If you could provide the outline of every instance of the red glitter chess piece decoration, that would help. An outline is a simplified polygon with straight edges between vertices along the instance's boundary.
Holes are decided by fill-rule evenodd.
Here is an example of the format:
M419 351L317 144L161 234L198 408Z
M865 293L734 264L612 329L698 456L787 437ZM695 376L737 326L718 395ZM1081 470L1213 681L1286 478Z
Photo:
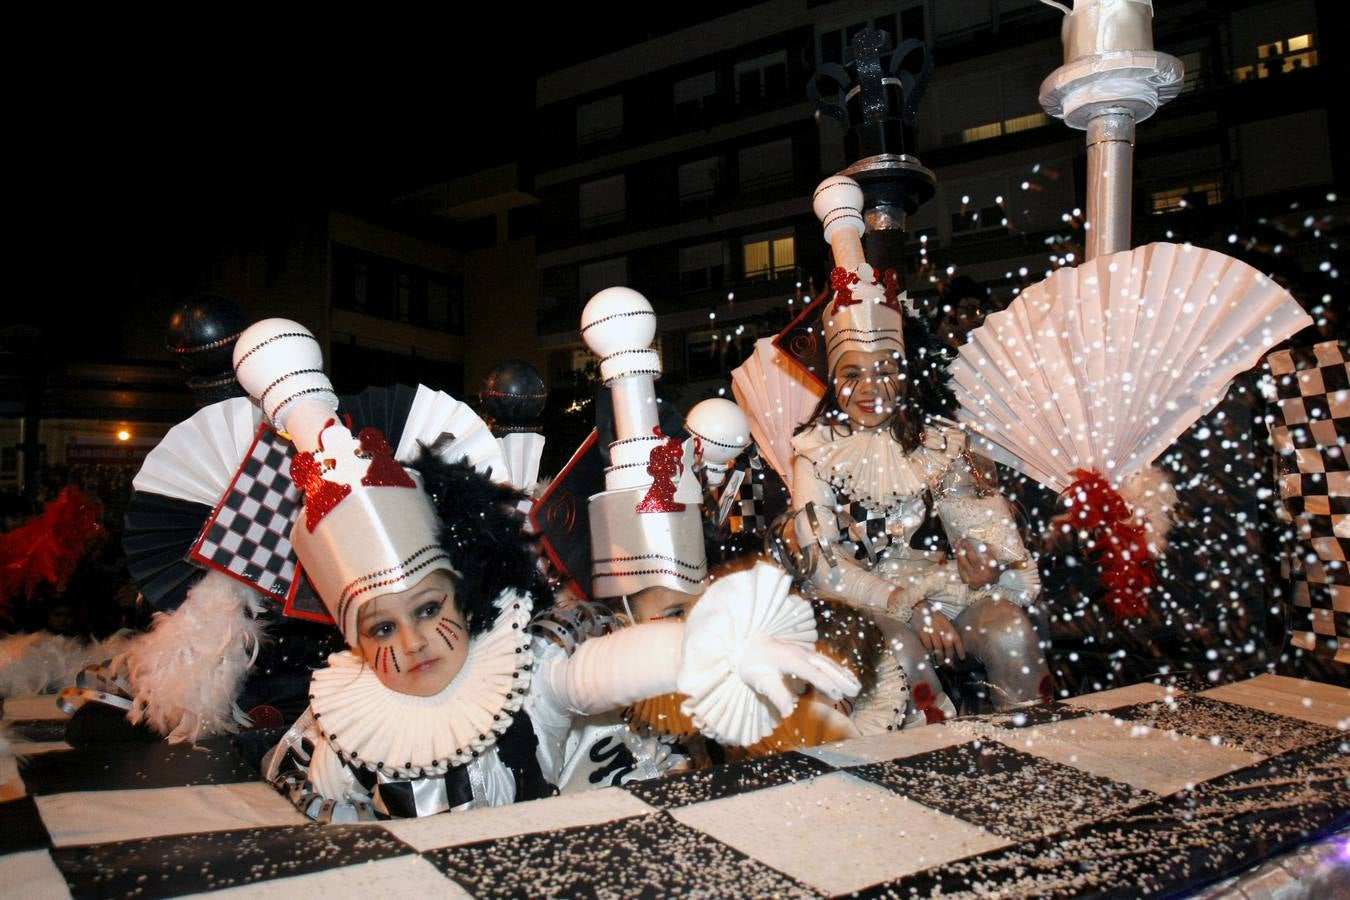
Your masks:
M416 484L404 468L394 457L393 451L382 432L373 427L365 427L359 433L358 438L362 455L369 457L371 464L360 482L365 486L390 486L415 488Z
M686 504L675 502L676 480L683 468L681 442L675 438L667 438L665 442L653 448L650 454L647 473L654 478L653 484L637 507L638 513L682 512ZM652 431L657 437L664 437L658 425Z
M351 493L351 485L327 480L322 477L322 468L312 452L297 453L292 462L290 469L292 480L304 492L306 513L304 517L308 531L312 533L319 523L333 508Z
M831 315L836 314L846 307L862 302L853 296L850 286L860 283L860 278L857 273L846 269L841 266L836 266L831 272L830 277L831 285L835 292L835 298L831 310Z
M884 283L885 297L884 305L900 313L904 312L899 300L900 289L899 282L899 277L895 269L889 267L885 271L882 279Z

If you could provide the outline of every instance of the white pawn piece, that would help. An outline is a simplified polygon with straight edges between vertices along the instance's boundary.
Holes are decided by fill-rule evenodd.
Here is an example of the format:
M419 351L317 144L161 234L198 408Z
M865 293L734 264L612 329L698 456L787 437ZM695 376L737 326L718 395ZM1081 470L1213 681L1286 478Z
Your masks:
M685 425L688 432L699 439L703 466L709 483L713 485L721 484L725 478L728 466L750 443L749 423L745 413L733 402L722 398L709 398L695 405L688 414Z
M322 351L314 335L301 324L287 319L273 318L257 322L242 333L236 343L233 360L236 377L249 395L257 401L266 416L278 429L291 435L297 448L303 452L318 449L319 435L336 413L338 398L323 368Z
M830 244L833 252L835 265L853 271L865 261L861 239L867 228L862 213L864 198L863 191L857 182L847 176L837 175L826 179L818 186L813 196L813 211L822 223L825 237Z
M650 346L655 336L656 318L650 303L640 293L624 287L610 287L594 295L583 310L580 333L589 348L599 357L602 381L610 388L614 412L616 440L611 446L611 465L606 473L607 490L637 487L651 483L646 467L652 448L663 440L655 435L660 422L653 380L661 375L660 357Z

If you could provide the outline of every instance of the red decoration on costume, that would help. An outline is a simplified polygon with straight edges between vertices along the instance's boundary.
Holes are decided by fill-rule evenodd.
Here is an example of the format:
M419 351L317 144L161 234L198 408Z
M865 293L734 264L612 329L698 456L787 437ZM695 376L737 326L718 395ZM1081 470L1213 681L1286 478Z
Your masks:
M851 272L841 267L836 267L831 271L830 278L831 285L835 291L835 298L830 310L830 315L835 315L848 306L863 302L853 297L851 286L860 283L861 279L856 272Z
M1146 593L1157 584L1157 576L1147 544L1144 525L1133 521L1132 511L1128 504L1099 472L1078 469L1070 473L1076 478L1065 493L1074 501L1072 520L1079 530L1087 530L1092 536L1087 547L1088 552L1094 554L1101 571L1101 580L1107 591L1104 599L1118 624L1131 617L1143 617L1149 610Z
M912 690L911 694L916 708L924 713L927 724L936 724L945 720L945 714L936 704L936 694L927 683L918 683Z
M251 723L244 731L252 731L282 727L286 724L286 720L282 713L274 706L263 704L254 707L248 711L247 716Z
M298 453L294 458L290 468L292 481L305 493L305 521L308 531L312 533L319 523L333 508L351 493L351 485L326 480L322 476L322 471L319 463L311 452Z
M681 512L686 508L685 504L675 502L676 480L683 470L681 442L675 438L667 438L665 442L652 449L646 473L654 477L653 484L637 507L638 513ZM665 437L657 425L653 430L654 436Z
M1048 672L1039 680L1037 690L1042 702L1050 702L1053 698L1053 681L1051 676Z
M899 277L895 269L887 268L882 277L884 282L885 298L883 305L903 315L904 310L899 299L900 292Z
M23 595L30 600L41 584L51 584L59 592L64 591L91 542L106 532L97 521L102 509L96 500L73 485L66 485L56 498L47 504L40 516L35 516L14 530L0 536L0 599Z
M394 457L393 451L382 432L373 427L366 427L361 430L358 436L362 453L370 458L370 466L360 482L366 486L389 486L415 488L416 484L408 473Z

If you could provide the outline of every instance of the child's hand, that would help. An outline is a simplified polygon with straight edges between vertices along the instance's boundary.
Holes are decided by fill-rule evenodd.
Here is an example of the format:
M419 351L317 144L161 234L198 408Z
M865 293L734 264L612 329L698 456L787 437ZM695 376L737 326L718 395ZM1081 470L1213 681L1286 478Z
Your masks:
M958 543L955 555L958 571L962 581L972 588L980 588L992 583L999 577L1000 567L988 545L977 543L968 539Z

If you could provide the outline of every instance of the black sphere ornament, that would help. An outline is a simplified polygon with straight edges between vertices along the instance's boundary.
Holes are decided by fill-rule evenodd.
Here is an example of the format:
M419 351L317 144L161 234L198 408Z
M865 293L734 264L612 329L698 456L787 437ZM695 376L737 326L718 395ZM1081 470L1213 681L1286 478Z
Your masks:
M180 305L171 315L166 334L166 347L173 353L188 376L187 383L199 407L244 394L234 377L232 362L234 345L239 335L249 323L241 308L233 301L216 295L202 294L194 297Z
M512 358L497 365L485 379L482 395L484 409L492 419L494 435L499 436L510 433L536 430L547 398L544 380L538 370L530 362Z
M179 306L171 315L166 335L167 347L178 359L184 370L191 376L210 376L232 370L232 356L235 340L249 323L241 308L231 300L216 295L202 294L193 297Z

